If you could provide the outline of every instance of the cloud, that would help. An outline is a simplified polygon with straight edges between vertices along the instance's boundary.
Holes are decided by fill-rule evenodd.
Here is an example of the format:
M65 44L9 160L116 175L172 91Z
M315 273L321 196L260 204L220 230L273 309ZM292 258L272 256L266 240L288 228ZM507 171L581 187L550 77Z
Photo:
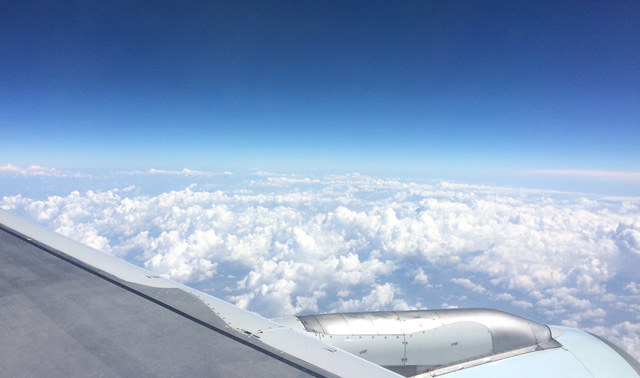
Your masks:
M502 294L495 295L494 298L500 300L508 301L512 301L515 299L512 294L506 293L500 293Z
M461 278L454 278L450 281L456 284L464 287L468 289L476 292L481 294L486 292L487 291L483 286L472 283L469 279Z
M447 307L497 307L548 323L599 329L627 345L635 356L640 355L640 347L623 331L635 332L633 327L618 326L626 320L636 321L640 314L637 280L629 266L637 266L640 217L640 198L615 198L449 183L430 185L374 178L355 174L314 178L260 172L247 177L227 176L223 180L239 180L218 190L219 175L192 175L185 170L153 175L179 175L198 178L198 184L157 193L144 187L144 181L123 185L124 189L73 191L66 195L30 199L21 195L2 197L1 207L170 278L195 286L267 316L314 312L380 310Z
M31 177L48 177L71 178L76 178L89 177L89 175L83 174L77 172L65 171L61 171L54 168L48 168L36 165L31 165L25 168L21 168L11 164L7 164L0 167L0 174L18 175L22 176Z
M534 174L557 176L582 177L586 178L610 180L635 181L640 183L640 172L612 171L584 170L536 170L530 172Z
M517 300L512 302L511 302L514 307L524 309L529 309L533 308L533 304L527 301L521 300Z
M397 290L391 283L386 283L381 285L377 285L365 296L361 299L339 300L337 305L332 309L337 312L349 312L361 310L362 308L366 308L371 311L375 311L385 309L390 304L394 303L394 296ZM401 302L395 302L396 306L405 306L410 308ZM394 307L393 310L398 309Z
M186 168L179 171L169 170L163 170L152 168L147 171L136 171L130 172L130 174L137 175L143 174L154 175L163 175L186 176L213 176L218 174L216 173L203 171L193 170ZM233 173L224 171L226 172L222 173L226 175L230 175Z
M623 223L619 224L616 230L614 239L617 245L621 250L639 255L640 255L640 219L631 224L627 224Z
M636 284L636 282L631 282L623 288L625 289L623 290L628 291L633 294L640 294L640 285Z
M413 283L419 284L426 285L429 283L428 277L425 273L422 268L418 268L415 272L414 270L414 276Z

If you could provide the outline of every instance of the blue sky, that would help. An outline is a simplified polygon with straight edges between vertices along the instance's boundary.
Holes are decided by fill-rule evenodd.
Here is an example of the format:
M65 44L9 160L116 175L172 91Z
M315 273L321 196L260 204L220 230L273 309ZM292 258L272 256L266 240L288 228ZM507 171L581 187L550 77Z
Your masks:
M402 2L241 1L186 5L170 1L153 3L81 2L68 3L27 1L0 5L0 163L24 166L34 164L62 169L195 169L218 170L265 169L284 172L319 171L332 173L359 172L430 178L496 178L516 175L523 184L527 172L538 170L640 171L640 44L640 5L637 1L534 2L524 5L513 2L438 1Z

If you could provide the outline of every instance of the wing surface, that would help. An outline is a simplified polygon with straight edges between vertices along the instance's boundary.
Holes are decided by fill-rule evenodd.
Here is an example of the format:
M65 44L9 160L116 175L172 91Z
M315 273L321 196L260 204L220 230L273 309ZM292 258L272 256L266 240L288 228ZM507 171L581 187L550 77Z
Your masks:
M32 224L0 209L0 376L15 377L159 377L202 376L247 377L253 376L302 377L368 376L373 377L399 377L394 373L220 300L166 279Z

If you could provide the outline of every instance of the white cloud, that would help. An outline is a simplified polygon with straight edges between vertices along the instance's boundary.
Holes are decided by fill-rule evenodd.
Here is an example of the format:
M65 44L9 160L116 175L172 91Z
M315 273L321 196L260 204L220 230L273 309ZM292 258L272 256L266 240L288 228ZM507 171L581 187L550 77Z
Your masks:
M344 300L340 299L337 304L331 311L340 312L365 311L363 310L373 311L385 309L388 305L393 303L400 308L406 307L406 309L411 308L402 302L394 301L394 295L397 290L391 283L386 283L381 285L375 285L368 295L364 296L361 300L356 299Z
M640 172L614 171L583 170L537 170L535 171L531 171L531 173L543 175L562 176L572 176L592 178L598 179L617 180L640 181Z
M32 199L19 195L1 198L0 207L37 221L50 228L179 281L197 285L246 308L271 317L303 312L396 309L472 306L505 308L543 322L601 328L622 342L627 327L618 326L619 337L612 332L617 325L640 316L637 279L627 267L639 263L640 198L611 198L449 183L429 185L352 175L317 178L261 173L247 177L211 175L186 170L152 172L157 175L179 175L198 182L179 189L144 195L144 182L118 190L73 191L66 195ZM217 180L238 180L234 186L218 189ZM624 344L640 350L636 344L625 339Z
M633 294L640 294L640 285L639 285L635 282L631 282L623 288L625 290Z
M638 218L632 223L628 224L622 223L618 226L616 230L614 239L619 248L624 251L634 253L640 256L640 218Z
M512 301L515 299L512 294L506 293L502 293L494 296L495 299L500 300L508 301Z
M151 168L146 173L154 175L173 175L196 176L212 176L216 173L201 171L193 170L186 168L179 171L162 170ZM225 172L225 174L230 174L230 172Z
M469 279L461 278L454 278L450 280L456 284L464 287L468 289L476 292L481 294L486 292L487 291L483 286L472 283Z
M422 268L418 268L415 272L414 270L414 276L413 283L425 285L429 284L428 276L427 276Z
M524 309L528 309L533 308L533 304L527 301L521 300L517 300L511 302L514 307Z
M0 174L7 174L24 176L47 177L56 177L62 178L64 177L73 178L90 177L87 175L76 172L66 171L61 171L54 168L49 168L36 165L31 165L25 168L21 168L11 164L7 164L0 167Z

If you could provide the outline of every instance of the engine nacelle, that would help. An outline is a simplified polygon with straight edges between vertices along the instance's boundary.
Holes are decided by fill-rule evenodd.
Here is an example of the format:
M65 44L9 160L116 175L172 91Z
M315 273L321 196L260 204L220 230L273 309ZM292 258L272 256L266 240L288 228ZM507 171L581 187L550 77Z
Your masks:
M461 364L472 365L511 356L561 346L553 339L550 327L520 317L496 310L480 309L450 309L440 310L401 311L317 314L273 319L300 332L312 334L323 342L341 349L401 374L408 376Z

